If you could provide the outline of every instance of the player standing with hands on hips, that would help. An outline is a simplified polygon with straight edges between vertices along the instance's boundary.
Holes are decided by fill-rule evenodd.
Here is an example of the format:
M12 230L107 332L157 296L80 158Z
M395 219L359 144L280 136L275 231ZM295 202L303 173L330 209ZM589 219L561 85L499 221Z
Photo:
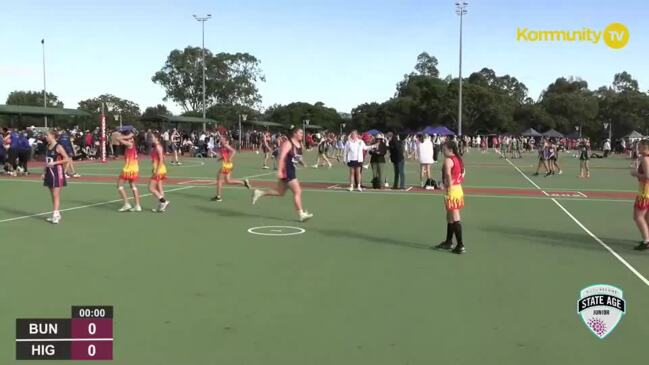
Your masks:
M449 141L443 145L443 152L446 157L443 164L442 173L445 192L444 201L447 214L447 233L445 241L436 246L436 248L449 250L452 246L452 239L454 234L457 242L452 252L457 254L461 254L466 252L463 242L460 211L464 206L464 197L463 190L461 185L464 180L465 172L463 162L460 156L458 145L455 142Z
M296 169L295 164L300 163L304 166L302 159L302 153L303 147L302 142L304 135L302 128L295 128L288 139L281 144L279 153L278 164L278 183L276 189L264 190L254 190L252 200L253 206L262 196L284 196L287 189L292 190L294 197L294 202L295 208L298 214L299 220L303 222L313 217L313 214L303 210L301 195L302 191L301 187L296 175Z
M66 152L64 147L57 142L56 134L54 130L49 130L46 134L47 149L46 154L46 165L43 177L44 182L44 186L48 187L50 192L53 206L53 210L52 217L45 219L53 224L57 224L61 221L60 208L60 194L61 188L67 185L65 176L64 167L70 160Z

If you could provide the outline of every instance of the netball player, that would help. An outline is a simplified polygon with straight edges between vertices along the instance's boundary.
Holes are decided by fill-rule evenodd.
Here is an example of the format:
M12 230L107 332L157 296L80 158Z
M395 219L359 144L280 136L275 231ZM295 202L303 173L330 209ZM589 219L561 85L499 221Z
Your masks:
M117 185L120 196L123 199L124 205L117 211L122 212L138 212L142 211L139 193L136 183L139 176L139 167L137 149L135 143L134 132L123 132L115 136L116 141L125 146L125 164L119 176ZM133 194L135 205L133 208L129 202L127 194L124 188L125 182L128 182Z
M560 166L558 162L559 156L559 146L558 142L552 140L551 145L551 150L552 154L549 160L550 169L552 170L552 174L554 175L556 173L560 175L562 174L562 171Z
M60 192L62 187L66 186L66 178L64 170L64 166L68 163L70 159L66 152L64 147L57 142L56 134L53 130L49 130L46 134L47 149L46 154L46 165L43 177L44 182L44 186L48 187L50 192L53 206L53 210L52 217L45 219L53 224L58 224L61 219L59 208L60 206Z
M459 153L459 148L455 142L446 142L443 147L443 152L445 156L442 171L443 184L445 191L444 201L447 214L447 233L445 241L436 246L439 249L451 249L453 236L455 236L457 243L452 252L458 254L466 252L463 242L460 211L464 206L464 197L463 190L461 185L464 179L465 172L463 162Z
M328 165L329 168L332 168L332 164L328 159L326 154L330 143L329 138L325 136L319 142L317 148L318 154L316 162L312 167L317 169L319 166L323 166Z
M165 198L164 194L163 181L166 180L167 171L165 163L165 156L162 145L160 141L160 134L157 132L152 135L151 144L152 175L149 184L149 190L158 201L158 206L152 210L155 212L165 212L167 207L171 203Z
M254 190L252 200L253 206L261 197L268 196L284 196L288 188L293 192L294 200L294 205L298 215L299 220L303 222L313 217L313 215L303 209L301 196L302 190L296 175L296 169L295 164L298 163L304 164L302 160L302 153L303 147L302 142L304 135L302 128L294 128L289 139L281 144L278 161L278 183L276 189L264 190Z
M590 178L589 160L590 158L590 142L586 139L580 141L579 147L580 173L579 178Z
M228 139L223 136L220 139L220 147L218 151L222 165L217 177L216 192L216 196L210 199L213 201L222 202L222 196L223 184L232 185L242 185L249 189L251 186L248 179L238 180L231 179L231 173L234 167L233 158L237 151L230 145Z
M634 207L634 220L642 236L642 241L634 249L641 250L645 250L649 249L649 164L649 140L643 140L638 143L639 160L636 169L632 170L631 175L637 178L639 183L639 191L636 197Z
M267 164L271 151L271 145L270 147L271 142L270 133L268 132L263 133L263 134L261 138L261 149L264 156L263 163L263 169L269 169L269 167Z
M546 141L542 141L542 144L539 146L538 153L539 160L536 171L533 176L538 176L541 168L542 167L544 168L546 172L546 176L550 174L550 170L548 165L549 147L549 143Z

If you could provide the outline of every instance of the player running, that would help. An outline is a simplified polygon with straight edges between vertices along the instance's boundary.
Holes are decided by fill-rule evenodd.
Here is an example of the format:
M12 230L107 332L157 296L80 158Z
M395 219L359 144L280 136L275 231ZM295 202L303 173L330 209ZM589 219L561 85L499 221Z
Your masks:
M634 248L637 250L645 250L649 249L649 164L649 140L643 140L638 143L639 160L637 163L637 168L631 171L631 175L637 178L639 183L639 191L636 197L634 207L634 220L642 236L642 241Z
M47 149L46 154L46 165L43 176L44 186L48 187L50 192L53 206L52 216L45 219L52 224L58 224L61 219L60 210L60 194L61 188L67 185L64 169L64 165L68 163L70 159L66 152L64 147L57 142L56 134L53 130L49 130L46 134Z
M67 131L63 131L59 137L58 143L63 146L68 156L70 157L68 162L65 167L65 172L66 178L72 177L77 178L81 177L81 175L77 173L75 168L73 159L74 159L76 154L69 134Z
M303 210L301 195L302 191L301 187L296 175L296 169L295 164L300 162L303 166L302 155L303 147L302 142L304 135L304 131L300 128L294 128L289 139L281 144L280 149L278 163L278 183L276 189L264 190L254 190L252 200L253 206L262 196L284 196L288 187L293 192L295 208L298 214L299 220L303 222L313 217L313 214Z
M460 211L464 206L464 197L463 190L461 185L464 180L465 172L463 162L460 156L457 144L452 142L446 142L443 147L443 152L446 158L443 164L442 175L445 192L445 196L444 200L447 213L447 233L445 241L436 246L439 249L451 249L453 234L458 242L452 252L457 254L461 254L466 252L463 242Z
M140 198L138 189L135 183L139 176L139 166L137 149L135 143L134 135L133 131L128 131L115 135L116 141L125 146L125 164L118 178L118 191L125 204L117 211L122 212L138 212L142 211L140 203ZM128 182L133 194L135 205L134 207L129 203L127 194L124 188L125 182Z
M232 185L242 185L249 189L251 186L248 179L238 180L231 179L231 173L234 167L233 158L236 153L236 151L229 143L228 139L222 135L220 138L220 147L218 151L222 165L217 177L216 192L216 196L210 199L213 201L221 202L222 198L223 184Z
M167 171L165 163L165 156L161 142L159 133L154 133L152 137L151 159L152 163L152 175L149 184L149 190L158 201L158 207L151 210L155 212L165 212L167 207L171 203L165 198L164 194L163 181L166 180Z

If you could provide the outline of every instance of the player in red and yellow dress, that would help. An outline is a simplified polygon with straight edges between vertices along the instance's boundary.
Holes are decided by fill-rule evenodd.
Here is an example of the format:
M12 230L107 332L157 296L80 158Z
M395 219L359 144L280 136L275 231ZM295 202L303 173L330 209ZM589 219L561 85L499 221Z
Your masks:
M137 148L133 132L129 131L115 136L118 142L126 147L125 154L125 164L118 178L118 191L124 203L123 207L119 209L119 212L124 212L128 211L133 212L140 212L142 209L140 203L140 197L136 182L139 176L139 168ZM133 194L135 206L133 206L129 203L127 194L124 188L125 182L128 182Z
M169 204L170 202L166 200L164 194L163 181L166 180L167 175L167 171L165 163L163 147L160 142L160 137L158 133L155 133L152 138L151 158L152 164L152 174L149 185L149 190L158 201L158 207L152 210L155 212L164 212Z
M234 167L233 158L237 151L229 144L227 137L220 137L220 147L218 153L222 162L222 165L217 177L216 192L216 196L211 199L213 201L222 202L222 196L223 184L234 185L243 185L250 190L251 186L248 179L238 180L231 179L231 173Z
M461 185L464 180L465 172L463 162L460 156L458 144L449 140L443 147L443 152L445 156L442 173L445 192L444 201L447 214L447 233L445 241L439 244L436 248L443 249L451 249L453 234L458 242L452 252L459 254L466 252L463 242L460 211L464 206L464 193Z
M649 140L643 140L638 143L638 158L637 167L632 171L631 175L637 178L639 185L639 191L634 204L634 220L642 236L642 240L636 248L638 250L645 250L649 249L649 164Z

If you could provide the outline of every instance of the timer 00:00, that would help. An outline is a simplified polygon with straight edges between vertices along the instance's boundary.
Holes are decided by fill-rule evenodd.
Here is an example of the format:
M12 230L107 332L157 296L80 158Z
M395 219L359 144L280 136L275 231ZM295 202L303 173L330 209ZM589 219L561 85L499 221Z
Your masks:
M105 309L101 308L102 309L93 309L95 310L87 309L80 309L78 313L79 313L79 317L84 318L101 318L105 317L106 313L105 314Z

